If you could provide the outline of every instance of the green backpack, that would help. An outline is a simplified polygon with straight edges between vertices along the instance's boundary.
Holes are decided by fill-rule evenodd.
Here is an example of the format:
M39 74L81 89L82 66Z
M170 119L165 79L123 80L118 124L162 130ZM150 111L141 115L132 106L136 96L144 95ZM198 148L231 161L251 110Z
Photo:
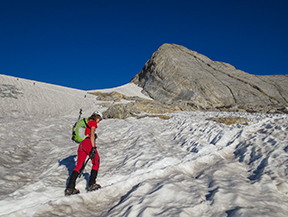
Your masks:
M85 131L87 126L90 130L91 128L86 124L88 123L88 119L86 118L82 118L84 119L79 120L74 124L72 134L72 140L78 143L80 143L90 135L90 133L87 135L85 135Z

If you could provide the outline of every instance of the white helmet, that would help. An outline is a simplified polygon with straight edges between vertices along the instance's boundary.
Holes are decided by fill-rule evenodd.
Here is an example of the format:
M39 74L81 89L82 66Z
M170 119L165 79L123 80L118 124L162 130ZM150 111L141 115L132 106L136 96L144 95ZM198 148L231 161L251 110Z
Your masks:
M100 116L101 118L102 120L103 118L103 114L101 112L97 111L96 111L92 114L96 114Z

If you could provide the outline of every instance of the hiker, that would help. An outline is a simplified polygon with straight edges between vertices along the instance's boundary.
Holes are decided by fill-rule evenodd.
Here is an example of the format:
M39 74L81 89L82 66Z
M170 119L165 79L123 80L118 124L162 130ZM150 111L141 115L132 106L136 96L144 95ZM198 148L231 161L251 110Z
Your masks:
M97 125L103 118L103 116L101 112L94 112L88 119L88 120L87 126L85 130L85 135L89 135L79 144L78 151L78 157L76 166L73 171L70 177L69 182L66 189L65 190L65 195L77 194L81 192L79 190L75 188L76 182L76 180L80 173L80 170L88 155L91 159L92 163L92 167L90 175L89 182L87 188L88 191L92 191L96 190L101 187L100 185L96 184L96 180L99 168L100 160L96 147L96 136L95 132L97 127Z

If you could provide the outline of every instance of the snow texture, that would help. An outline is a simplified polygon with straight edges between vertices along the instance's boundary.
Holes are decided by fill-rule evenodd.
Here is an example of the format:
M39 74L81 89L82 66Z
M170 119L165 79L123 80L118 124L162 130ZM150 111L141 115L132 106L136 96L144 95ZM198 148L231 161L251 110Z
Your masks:
M98 138L96 142L101 161L97 182L102 185L102 189L88 194L85 190L91 167L89 162L82 177L76 181L81 194L65 197L64 192L69 176L74 168L77 157L77 144L71 141L71 129L78 117L79 108L83 109L83 117L88 117L95 110L103 111L107 108L101 106L102 102L84 91L7 76L0 75L0 212L0 216L167 216L217 216L287 216L288 200L288 115L229 113L205 112L181 112L166 114L172 118L168 120L148 117L140 119L132 118L103 120L97 127ZM231 117L244 117L249 120L248 125L226 125L206 120L211 117ZM132 88L130 84L122 86L122 91L131 92ZM135 95L141 96L140 91L135 91Z

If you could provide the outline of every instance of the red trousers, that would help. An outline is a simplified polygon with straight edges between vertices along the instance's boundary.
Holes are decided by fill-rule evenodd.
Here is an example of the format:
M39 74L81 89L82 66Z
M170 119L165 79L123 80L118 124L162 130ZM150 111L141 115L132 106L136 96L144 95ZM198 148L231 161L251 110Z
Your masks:
M84 163L87 157L88 156L89 156L92 149L91 139L86 139L80 143L78 149L78 157L76 166L74 170L75 172L76 170L79 174L81 172L79 171ZM96 153L95 157L91 160L92 162L92 170L99 170L100 160L100 158L97 150L96 148Z

